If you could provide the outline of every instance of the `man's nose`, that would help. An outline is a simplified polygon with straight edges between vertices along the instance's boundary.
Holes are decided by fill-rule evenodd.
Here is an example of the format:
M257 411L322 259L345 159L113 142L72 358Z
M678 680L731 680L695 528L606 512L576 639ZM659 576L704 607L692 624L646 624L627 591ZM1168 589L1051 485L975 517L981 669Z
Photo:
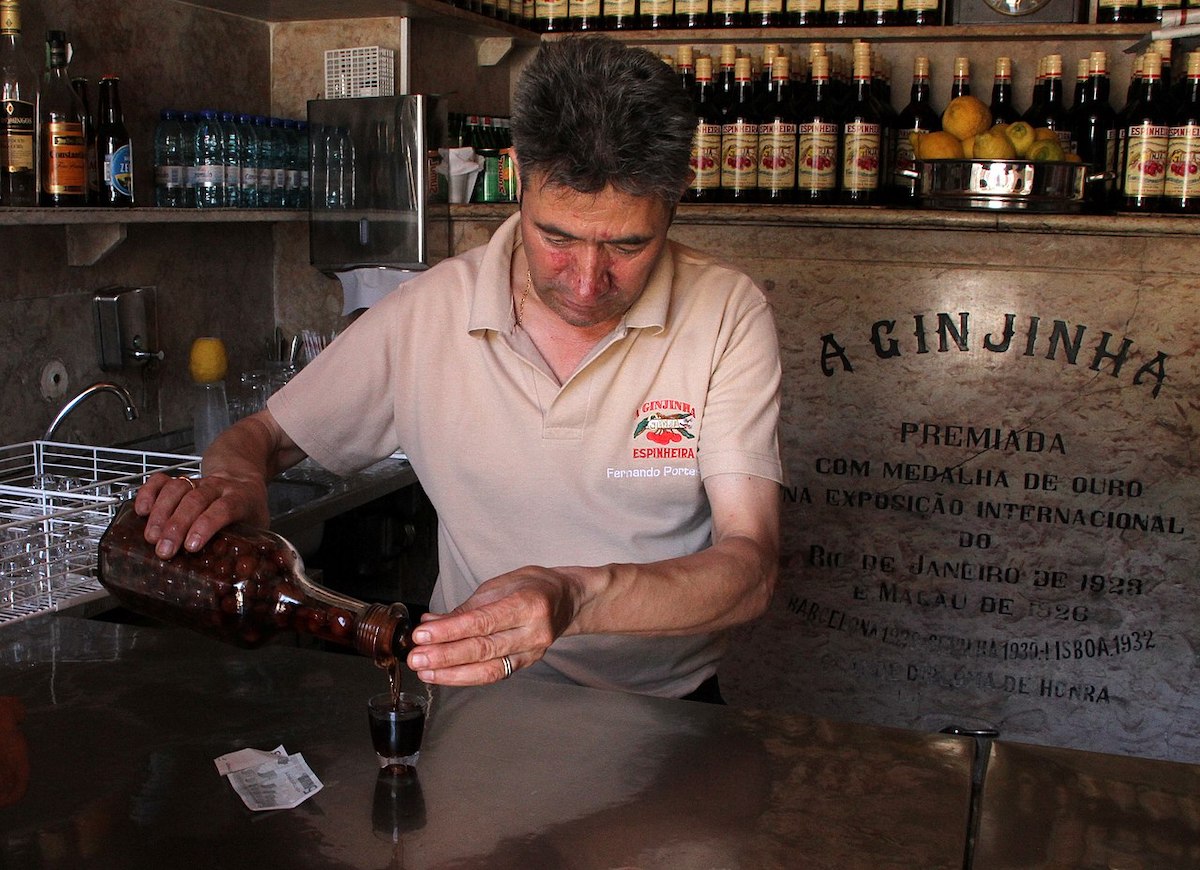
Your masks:
M575 267L576 274L575 289L578 295L585 298L594 296L603 291L606 285L608 266L608 259L600 246L586 248L580 252L576 260Z

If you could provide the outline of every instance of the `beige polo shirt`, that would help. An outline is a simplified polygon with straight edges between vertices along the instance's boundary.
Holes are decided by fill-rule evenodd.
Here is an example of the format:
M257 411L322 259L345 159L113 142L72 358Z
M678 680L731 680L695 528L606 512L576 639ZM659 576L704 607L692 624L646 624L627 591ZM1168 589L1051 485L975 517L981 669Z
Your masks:
M401 286L364 314L270 401L270 409L289 436L321 465L340 474L358 469L403 448L439 516L439 576L430 608L443 612L463 602L482 581L525 565L592 565L651 562L692 553L710 544L711 518L702 480L713 474L740 473L782 481L777 436L780 366L775 326L768 304L748 277L686 247L669 242L641 297L565 383L559 385L523 330L515 327L508 275L520 215L513 215L486 245L446 261ZM519 673L664 696L684 695L713 673L725 648L723 636L655 637L593 635L559 639L537 666Z

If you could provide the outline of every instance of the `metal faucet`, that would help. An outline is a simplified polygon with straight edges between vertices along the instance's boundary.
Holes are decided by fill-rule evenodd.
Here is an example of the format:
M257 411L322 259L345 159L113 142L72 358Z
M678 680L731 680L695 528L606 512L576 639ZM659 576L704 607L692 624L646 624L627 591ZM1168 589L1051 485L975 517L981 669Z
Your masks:
M87 387L70 400L58 413L47 429L41 440L51 441L56 431L70 414L89 396L102 392L109 392L119 397L125 403L125 416L127 420L132 421L138 418L138 411L129 392L123 387L117 384L109 382L97 382Z

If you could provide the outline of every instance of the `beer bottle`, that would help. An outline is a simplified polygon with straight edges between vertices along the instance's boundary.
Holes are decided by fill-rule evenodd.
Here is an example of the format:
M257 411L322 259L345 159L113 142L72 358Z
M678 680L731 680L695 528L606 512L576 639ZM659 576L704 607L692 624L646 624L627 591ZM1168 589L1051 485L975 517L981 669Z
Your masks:
M97 128L97 163L100 187L98 204L104 206L125 207L134 205L134 180L131 141L123 120L118 88L119 76L109 74L101 77L99 92L99 106Z
M772 61L770 86L760 103L759 115L757 187L759 201L769 203L787 203L795 200L797 130L795 110L791 88L790 57L785 53L775 55Z
M85 110L78 95L72 87L67 72L67 36L62 30L50 30L46 37L47 66L41 101L41 204L52 206L82 206L87 204L87 141L85 123Z
M809 204L833 204L837 197L839 142L839 116L830 79L830 58L825 53L812 56L808 94L797 113L797 202Z
M1119 202L1120 209L1128 211L1157 211L1162 203L1170 125L1169 111L1163 88L1160 55L1151 51L1144 55L1140 92L1122 114L1120 120L1121 142L1121 166L1122 178Z
M1185 81L1184 98L1172 119L1169 136L1168 153L1163 205L1165 211L1195 213L1200 211L1200 50L1194 50L1188 56Z

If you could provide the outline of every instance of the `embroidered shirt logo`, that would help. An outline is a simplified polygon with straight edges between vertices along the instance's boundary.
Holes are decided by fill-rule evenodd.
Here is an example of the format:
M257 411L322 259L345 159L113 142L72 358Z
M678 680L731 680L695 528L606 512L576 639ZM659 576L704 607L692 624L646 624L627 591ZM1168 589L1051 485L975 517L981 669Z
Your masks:
M695 447L685 444L696 437L692 430L695 423L695 412L690 404L676 400L665 399L645 402L634 412L637 420L633 433L635 443L642 438L661 446L657 447L634 447L633 458L666 459L695 459ZM679 447L667 446L680 443Z

